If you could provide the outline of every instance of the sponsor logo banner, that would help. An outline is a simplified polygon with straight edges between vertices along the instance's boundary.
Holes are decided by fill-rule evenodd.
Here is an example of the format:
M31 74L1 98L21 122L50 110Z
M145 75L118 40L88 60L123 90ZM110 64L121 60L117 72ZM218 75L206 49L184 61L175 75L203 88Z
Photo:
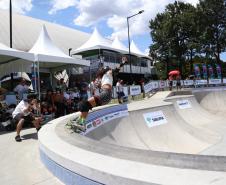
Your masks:
M207 80L196 80L196 84L199 85L207 85Z
M221 79L209 79L209 84L221 84Z
M143 116L148 127L153 127L158 126L164 124L168 123L167 122L166 118L162 111L160 109L160 111L145 113L144 112Z
M191 105L189 100L179 100L178 99L177 104L180 109L184 109L191 108Z
M86 132L84 133L80 133L83 135L89 134L88 133L102 125L103 125L108 122L114 119L122 117L127 116L129 115L128 110L121 110L123 111L119 111L108 114L100 117L94 120L87 123L86 126Z
M145 93L150 92L152 89L152 83L150 82L144 85L144 89Z
M154 89L158 89L159 88L159 84L158 81L154 81L150 83L152 83L152 88Z
M159 81L159 88L165 88L166 86L166 81Z
M184 80L184 84L185 86L189 86L194 84L194 81L192 80Z
M134 85L136 86L130 86L130 95L137 95L141 94L141 87L138 85Z
M226 79L224 77L223 82L225 85L226 83Z

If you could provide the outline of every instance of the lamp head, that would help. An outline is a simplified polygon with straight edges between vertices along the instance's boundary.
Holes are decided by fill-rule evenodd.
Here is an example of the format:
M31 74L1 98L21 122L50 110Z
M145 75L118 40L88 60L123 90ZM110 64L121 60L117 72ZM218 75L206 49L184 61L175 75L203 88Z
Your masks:
M140 14L144 12L144 10L141 10L137 13Z

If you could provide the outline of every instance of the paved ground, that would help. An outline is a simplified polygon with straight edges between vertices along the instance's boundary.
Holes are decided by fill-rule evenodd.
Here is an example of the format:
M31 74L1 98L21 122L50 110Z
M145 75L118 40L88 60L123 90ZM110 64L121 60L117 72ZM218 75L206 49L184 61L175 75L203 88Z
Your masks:
M62 183L51 174L45 167L41 162L39 156L38 143L36 130L34 128L21 131L21 136L25 139L21 142L15 142L14 138L15 136L15 132L7 133L0 132L0 167L1 165L0 172L0 184L3 185L62 185Z

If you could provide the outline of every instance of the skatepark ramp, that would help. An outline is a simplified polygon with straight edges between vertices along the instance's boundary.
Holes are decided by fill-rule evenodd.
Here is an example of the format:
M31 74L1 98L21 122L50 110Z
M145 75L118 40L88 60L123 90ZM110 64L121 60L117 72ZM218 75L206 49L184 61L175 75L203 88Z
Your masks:
M180 92L180 94L167 92L159 92L151 98L143 101L134 102L128 105L113 105L96 108L89 115L87 122L87 129L85 133L78 134L73 132L65 127L66 122L77 117L78 113L59 118L50 122L42 128L38 134L41 160L50 171L63 182L67 184L85 185L83 184L96 185L103 184L116 185L120 184L127 185L151 185L155 184L172 185L226 185L226 179L226 145L226 126L222 118L205 110L198 102L191 92L186 93Z

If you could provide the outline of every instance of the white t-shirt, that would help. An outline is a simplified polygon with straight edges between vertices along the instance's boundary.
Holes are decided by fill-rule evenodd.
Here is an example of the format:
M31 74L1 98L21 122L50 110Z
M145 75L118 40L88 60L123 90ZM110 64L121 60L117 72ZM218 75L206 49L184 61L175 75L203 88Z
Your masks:
M109 70L108 72L104 74L102 78L101 83L102 86L106 84L111 85L112 87L113 82L113 78L111 73L109 73Z
M119 92L123 92L123 87L121 83L119 82L117 82L116 87L116 91Z
M13 118L18 114L22 114L21 113L25 115L25 116L29 114L29 113L30 112L26 113L23 111L29 107L29 106L28 102L27 102L23 100L21 101L20 102L16 107L12 114Z

